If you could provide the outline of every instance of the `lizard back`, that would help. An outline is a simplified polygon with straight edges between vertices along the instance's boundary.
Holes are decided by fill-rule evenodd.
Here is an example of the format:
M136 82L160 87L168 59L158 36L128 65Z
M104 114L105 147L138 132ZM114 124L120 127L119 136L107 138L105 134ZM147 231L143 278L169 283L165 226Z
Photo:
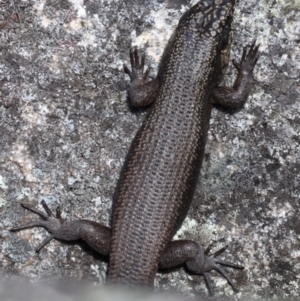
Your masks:
M114 205L112 221L112 237L108 281L121 284L138 285L153 285L155 274L158 268L158 261L165 247L180 226L189 209L199 174L204 154L207 133L212 105L209 100L212 89L218 85L228 64L232 17L234 6L234 0L208 0L199 2L183 15L163 54L158 74L160 84L157 98L133 141L123 167L114 198Z

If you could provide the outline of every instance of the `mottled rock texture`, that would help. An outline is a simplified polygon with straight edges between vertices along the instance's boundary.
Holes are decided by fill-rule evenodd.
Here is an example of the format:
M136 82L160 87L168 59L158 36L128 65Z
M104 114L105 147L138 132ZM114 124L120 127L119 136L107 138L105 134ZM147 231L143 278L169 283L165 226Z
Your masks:
M34 252L35 247L48 235L42 228L13 233L9 232L10 227L38 218L20 207L20 202L24 201L39 206L43 198L53 210L58 205L62 206L64 218L82 217L109 224L112 198L122 164L131 142L147 111L130 109L127 99L128 78L123 74L123 61L128 63L130 46L137 45L145 49L148 64L154 77L164 47L180 16L192 4L188 1L138 0L121 1L75 0L1 0L0 6L0 270L4 278L28 278L34 282L62 281L72 278L90 283L104 283L107 262L84 244L69 244L53 241L38 254ZM229 243L228 251L222 256L228 260L242 262L246 268L242 271L228 270L241 292L236 295L224 279L214 272L211 275L215 284L216 298L234 300L270 298L298 300L300 281L300 117L300 1L243 0L237 4L234 23L234 35L231 57L238 60L244 46L256 39L260 45L260 58L255 69L255 83L247 104L238 112L214 110L212 118L202 175L189 215L177 237L198 240L204 247L212 242L215 249ZM202 276L187 275L182 267L167 273L158 273L155 286L160 289L180 292L186 295L208 295ZM236 71L230 66L225 84L232 83Z

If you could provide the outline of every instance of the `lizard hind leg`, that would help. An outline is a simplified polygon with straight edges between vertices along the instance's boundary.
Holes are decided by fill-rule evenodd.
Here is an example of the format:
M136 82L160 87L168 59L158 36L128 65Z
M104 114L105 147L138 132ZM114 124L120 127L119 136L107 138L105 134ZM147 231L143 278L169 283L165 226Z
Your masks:
M110 251L110 229L106 226L91 220L80 219L68 220L62 219L59 205L56 210L56 214L55 216L44 201L41 202L46 213L39 210L28 204L22 203L22 207L40 216L42 219L12 228L11 231L18 231L34 227L44 227L51 235L44 239L44 241L36 248L36 252L38 252L48 243L53 239L57 239L67 241L75 241L79 239L84 241L96 251L105 256L108 256Z
M63 221L61 217L61 213L59 205L56 209L56 216L54 215L43 199L42 201L42 205L47 214L47 215L43 212L35 208L30 205L25 203L21 203L21 206L26 209L40 216L42 219L19 226L9 229L13 232L31 228L36 227L42 227L46 229L51 233L56 231L53 229L59 228ZM52 234L45 239L44 239L42 243L35 249L37 253L47 244L56 236Z
M212 283L208 273L212 270L215 270L221 274L227 281L231 286L236 293L238 290L230 278L225 271L222 266L227 266L232 268L243 269L244 267L240 265L229 262L216 258L227 249L227 245L209 256L210 247L203 251L202 247L197 243L193 241L187 240L180 240L178 241L173 241L169 243L164 251L163 255L161 256L159 264L160 268L170 268L185 263L188 271L194 274L203 275L210 295L214 294Z

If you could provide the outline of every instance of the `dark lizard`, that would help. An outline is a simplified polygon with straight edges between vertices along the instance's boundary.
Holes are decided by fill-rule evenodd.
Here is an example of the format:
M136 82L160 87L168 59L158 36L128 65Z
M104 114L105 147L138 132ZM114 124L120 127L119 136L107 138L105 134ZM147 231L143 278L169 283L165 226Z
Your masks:
M214 104L232 108L241 108L246 101L251 87L253 69L257 61L258 46L253 43L248 51L244 49L240 63L233 62L238 71L237 78L232 88L219 86L228 64L230 51L233 13L235 4L235 0L205 0L196 4L183 15L163 54L157 77L151 80L148 79L149 68L144 72L145 55L140 56L136 47L131 49L130 54L132 72L124 65L125 72L130 76L131 82L129 93L131 104L136 107L151 106L143 124L134 138L123 167L114 197L111 229L93 221L85 220L66 221L61 218L59 207L55 217L44 201L43 205L47 215L27 204L22 203L23 207L41 216L43 220L34 222L11 229L15 231L32 227L44 227L52 234L37 248L37 252L54 238L68 241L82 239L98 252L109 257L108 282L131 286L140 285L152 286L158 268L170 268L184 263L190 272L204 275L210 294L213 290L207 273L214 268L224 276L235 291L238 290L220 265L236 268L244 267L224 261L216 258L225 248L210 256L201 247L197 242L187 240L171 241L187 214L193 196L203 159L211 111Z

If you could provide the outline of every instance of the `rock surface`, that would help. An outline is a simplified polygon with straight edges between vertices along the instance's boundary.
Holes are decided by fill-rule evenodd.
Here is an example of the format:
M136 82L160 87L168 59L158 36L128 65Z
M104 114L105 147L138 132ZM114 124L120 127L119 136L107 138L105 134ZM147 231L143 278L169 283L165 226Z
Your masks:
M41 208L40 202L43 198L53 210L59 204L66 218L87 218L109 225L112 198L121 167L130 144L146 113L129 107L127 99L128 78L123 74L123 62L129 62L129 48L134 44L145 49L152 76L155 76L160 56L181 15L192 3L182 0L117 1L105 0L5 0L0 2L0 232L0 270L4 278L17 279L24 277L33 282L73 279L100 284L105 281L107 261L83 244L68 244L53 240L37 255L33 250L48 234L42 229L33 229L15 233L9 232L10 227L38 218L20 207L20 202L25 201ZM241 292L235 295L230 286L216 272L210 273L215 285L216 299L236 300L269 298L298 299L300 282L300 117L300 8L299 1L243 0L237 5L234 22L234 35L231 57L239 61L243 47L256 39L260 45L260 58L255 69L255 83L248 101L243 109L233 114L218 109L213 112L201 182L198 186L193 205L185 222L177 237L197 240L205 247L212 243L215 250L229 243L229 247L223 258L246 265L243 271L227 270ZM187 275L182 267L167 273L158 273L155 284L158 290L177 292L187 296L207 296L207 290L202 276ZM235 69L230 65L225 83L230 85L235 77Z

